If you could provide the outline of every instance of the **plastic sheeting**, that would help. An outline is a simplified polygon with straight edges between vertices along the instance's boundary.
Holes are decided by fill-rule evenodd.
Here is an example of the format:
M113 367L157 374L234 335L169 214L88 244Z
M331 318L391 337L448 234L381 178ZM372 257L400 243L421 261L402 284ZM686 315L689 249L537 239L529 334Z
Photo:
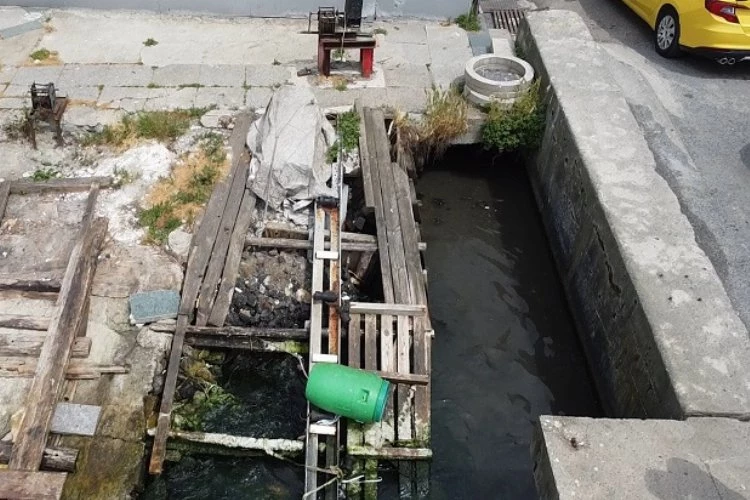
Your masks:
M279 211L284 207L305 205L300 200L310 200L322 195L338 196L337 191L326 185L331 176L331 167L326 160L326 154L329 147L335 140L335 131L319 107L310 89L295 87L282 87L272 97L264 115L252 124L247 137L247 144L252 154L248 183L248 187L271 208Z

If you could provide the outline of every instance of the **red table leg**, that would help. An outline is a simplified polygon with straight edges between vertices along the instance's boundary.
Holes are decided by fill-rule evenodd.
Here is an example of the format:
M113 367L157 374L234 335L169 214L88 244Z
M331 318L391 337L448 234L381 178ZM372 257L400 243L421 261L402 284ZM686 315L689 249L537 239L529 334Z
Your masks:
M360 50L361 73L363 77L368 78L371 76L373 70L374 48L365 48Z

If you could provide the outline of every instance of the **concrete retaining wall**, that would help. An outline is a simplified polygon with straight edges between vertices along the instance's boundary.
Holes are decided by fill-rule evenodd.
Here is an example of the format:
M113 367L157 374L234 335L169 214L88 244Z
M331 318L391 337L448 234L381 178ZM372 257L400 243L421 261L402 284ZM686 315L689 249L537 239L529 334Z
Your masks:
M606 57L578 15L567 11L530 12L518 38L521 53L538 71L549 102L546 132L540 152L530 163L530 174L571 306L606 411L613 416L664 418L681 418L698 415L750 417L750 341L745 327L733 309L713 266L695 242L694 232L667 183L657 173L653 156L618 86L606 68Z
M221 15L272 17L278 16L301 15L307 16L309 11L317 11L318 5L331 5L343 9L343 0L325 2L305 0L214 0L210 1L202 0L7 0L0 0L0 5L13 5L25 7L82 8L140 10L150 10L162 13L177 12L197 12ZM405 16L435 18L454 17L468 10L469 0L389 0L385 1L365 0L363 13L371 19L376 12L378 17L394 17Z

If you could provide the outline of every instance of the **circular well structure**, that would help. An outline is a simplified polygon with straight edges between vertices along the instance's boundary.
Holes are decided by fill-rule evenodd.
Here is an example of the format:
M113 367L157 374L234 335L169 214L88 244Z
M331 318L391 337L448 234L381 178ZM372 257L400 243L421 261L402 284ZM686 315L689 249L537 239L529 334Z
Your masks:
M534 71L529 63L519 58L510 56L502 56L494 54L485 54L471 58L465 65L465 81L464 94L467 99L476 104L484 106L496 101L507 103L512 103L521 93L527 89L534 79Z

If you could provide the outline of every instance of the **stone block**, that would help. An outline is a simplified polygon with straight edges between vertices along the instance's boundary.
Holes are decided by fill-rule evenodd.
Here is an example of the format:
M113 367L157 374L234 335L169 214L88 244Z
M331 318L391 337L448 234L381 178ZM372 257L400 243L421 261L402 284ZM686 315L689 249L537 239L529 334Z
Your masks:
M290 66L276 65L250 65L245 67L245 84L249 87L271 87L289 82L296 73L296 69Z
M94 103L96 103L101 92L99 87L70 87L60 91L61 95L65 95L72 101L88 101Z
M511 56L515 56L515 50L513 38L508 29L490 29L489 34L491 38L491 43L492 53L505 57Z
M61 402L56 405L50 426L51 433L61 434L87 436L93 436L96 432L101 412L101 406L99 406L67 403Z
M104 85L107 79L107 74L109 70L109 65L105 64L92 64L88 65L78 64L68 64L64 66L59 78L55 83L60 90L64 92L67 88L88 86L95 87L99 85Z
M164 319L176 318L178 313L180 297L179 293L172 290L161 290L157 291L153 291L137 293L130 296L130 313L131 321L136 324L143 324Z
M12 85L7 85L2 93L2 97L17 97L28 98L30 90L30 86Z
M50 82L57 83L63 70L63 66L32 66L28 67L19 67L11 81L12 85L24 86L28 88L33 83L48 83Z
M181 88L177 89L167 89L166 95L148 99L143 107L145 111L188 109L194 107L195 100L197 93L197 88Z
M7 84L11 82L17 71L17 67L13 66L5 65L0 68L0 83Z
M750 487L747 482L750 477L750 425L732 419L714 418L695 418L684 421L658 420L626 420L541 416L534 433L532 448L535 481L540 498L566 500L699 498L709 500L738 500L750 498Z
M426 64L401 64L399 66L384 68L385 78L385 82L388 87L409 87L422 89L431 87L432 83L431 76Z
M429 69L432 79L432 84L437 87L448 90L452 86L457 86L463 81L465 70L465 63L469 60L467 59L462 62L457 61L449 64L431 64Z
M174 64L155 68L153 71L152 84L167 87L173 87L198 83L200 79L200 71L201 65L195 64Z
M243 87L245 80L245 67L241 65L202 65L200 71L198 83L204 86L209 87L215 86L222 87Z
M4 98L0 98L0 109L22 109L28 106L28 100L26 99L14 97Z
M404 87L400 88L386 88L386 101L382 104L403 112L423 112L426 104L426 94L424 89L409 88Z
M199 108L208 107L233 108L238 108L244 106L245 94L245 90L240 87L205 87L197 89L194 106Z
M151 67L140 64L111 64L106 71L104 85L118 87L128 87L147 86L152 80L154 71Z

